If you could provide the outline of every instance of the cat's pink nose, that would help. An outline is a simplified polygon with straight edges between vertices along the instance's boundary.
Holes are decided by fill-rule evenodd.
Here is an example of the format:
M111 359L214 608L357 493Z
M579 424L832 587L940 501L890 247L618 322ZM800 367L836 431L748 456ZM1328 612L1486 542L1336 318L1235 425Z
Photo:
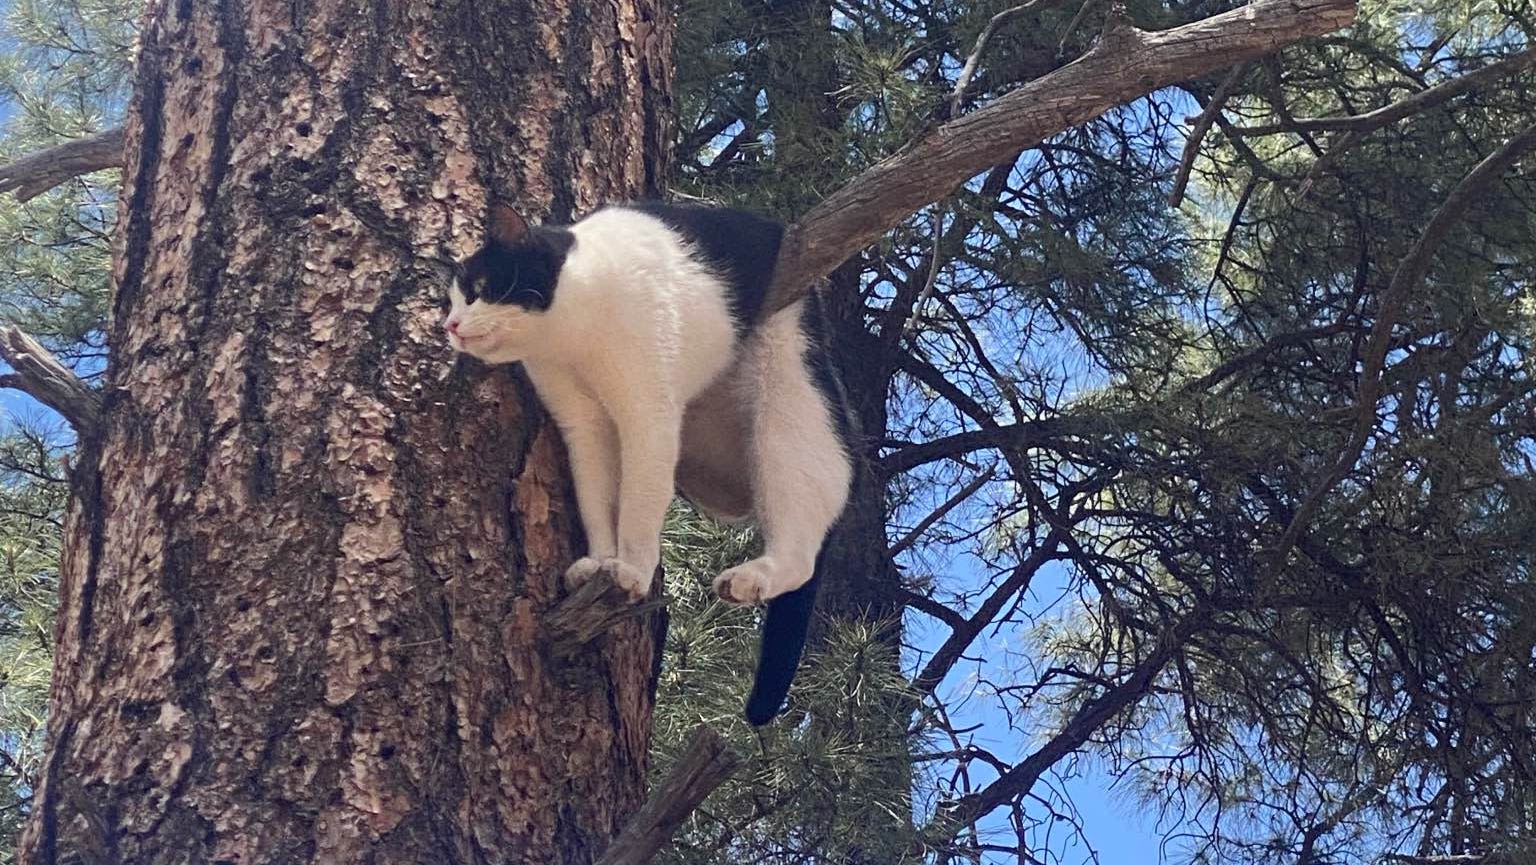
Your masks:
M452 334L457 335L460 327L460 320L453 318L449 318L445 324L446 329Z

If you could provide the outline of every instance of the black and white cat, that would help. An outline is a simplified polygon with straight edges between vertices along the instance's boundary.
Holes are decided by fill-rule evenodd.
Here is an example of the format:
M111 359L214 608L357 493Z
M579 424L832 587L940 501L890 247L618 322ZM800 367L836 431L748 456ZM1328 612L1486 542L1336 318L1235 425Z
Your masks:
M724 208L645 203L604 208L567 227L532 227L506 205L492 206L484 248L458 266L445 326L452 348L493 364L520 361L566 442L588 549L565 573L568 587L579 585L606 564L635 599L647 596L659 561L663 518L676 489L705 512L730 522L754 518L765 543L764 555L722 572L713 583L720 597L736 603L767 605L758 670L745 714L753 725L764 724L779 712L803 650L826 535L845 507L853 471L849 455L850 415L825 353L821 310L815 294L773 315L763 311L782 237L780 224L746 212Z

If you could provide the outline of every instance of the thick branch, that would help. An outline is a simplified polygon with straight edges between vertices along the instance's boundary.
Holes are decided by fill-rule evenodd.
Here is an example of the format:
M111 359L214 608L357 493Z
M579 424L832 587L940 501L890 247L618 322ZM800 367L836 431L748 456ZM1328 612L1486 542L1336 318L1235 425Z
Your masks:
M0 193L13 191L18 201L25 202L74 177L100 170L122 166L125 131L120 127L89 137L71 141L31 154L0 168Z
M733 774L740 760L715 731L705 725L693 730L686 752L655 791L595 865L647 865L687 818L711 792Z
M0 376L0 385L21 390L59 413L73 426L79 436L83 438L94 432L99 421L100 395L84 383L35 339L14 327L0 328L0 356L15 370L15 374Z
M937 126L894 155L859 175L816 207L787 232L769 308L780 309L803 296L811 284L924 205L941 198L964 181L1013 154L1093 118L1114 107L1180 81L1195 78L1274 51L1296 41L1342 28L1355 19L1355 0L1260 0L1248 6L1157 34L1131 30L1101 43L1081 58L970 113Z

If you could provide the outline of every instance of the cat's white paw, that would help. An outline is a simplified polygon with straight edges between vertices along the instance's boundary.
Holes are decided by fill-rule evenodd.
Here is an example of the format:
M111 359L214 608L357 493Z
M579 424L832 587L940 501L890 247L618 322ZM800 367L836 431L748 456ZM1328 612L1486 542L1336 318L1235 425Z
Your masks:
M653 573L643 573L637 568L617 558L603 559L602 566L609 569L616 584L627 592L634 601L643 601L649 596Z
M776 571L771 562L762 557L726 570L716 577L713 583L714 590L721 599L731 603L746 605L761 604L781 593L777 588Z
M582 557L575 561L564 573L564 582L568 591L574 591L583 585L601 570L602 564L598 559L590 557Z

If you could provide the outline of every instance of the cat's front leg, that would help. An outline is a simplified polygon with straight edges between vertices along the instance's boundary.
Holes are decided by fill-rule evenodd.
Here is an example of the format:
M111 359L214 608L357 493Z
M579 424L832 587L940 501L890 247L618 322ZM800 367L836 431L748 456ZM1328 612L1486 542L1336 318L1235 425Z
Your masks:
M611 560L618 554L617 511L619 457L618 437L613 423L597 400L580 389L574 382L545 373L531 375L542 400L555 420L567 450L578 507L587 545L586 554L574 562L564 573L567 589L575 589L599 572L603 560Z
M587 542L586 555L576 560L564 573L567 589L575 589L599 572L603 560L614 558L618 550L616 501L617 497L618 453L617 437L611 422L599 411L561 429L568 451L581 519Z
M649 596L652 580L660 562L660 538L666 512L674 494L675 474L680 445L682 414L662 399L636 404L633 410L618 418L620 449L620 476L618 514L618 555L614 563L615 580L637 600Z

